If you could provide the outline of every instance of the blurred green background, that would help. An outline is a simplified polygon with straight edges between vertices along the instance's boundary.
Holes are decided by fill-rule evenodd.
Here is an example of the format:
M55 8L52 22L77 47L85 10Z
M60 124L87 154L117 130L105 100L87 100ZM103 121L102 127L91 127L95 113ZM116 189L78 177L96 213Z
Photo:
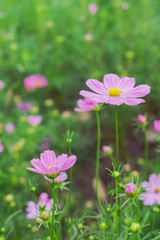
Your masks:
M91 182L87 189L85 179L81 173L82 169L90 169L90 180L94 177L96 133L96 121L94 115L83 115L74 113L73 109L76 105L80 90L86 89L85 80L92 78L102 81L104 74L115 73L121 77L126 76L135 77L137 85L145 83L151 86L151 93L146 98L146 103L141 106L136 107L122 106L119 111L120 121L121 152L125 163L137 147L130 149L129 145L133 143L130 139L134 136L130 133L131 123L138 113L145 113L157 116L160 111L159 104L160 86L160 69L159 65L160 59L160 4L158 0L129 0L125 2L118 0L102 0L91 2L87 0L62 0L29 0L25 1L9 0L0 0L0 78L5 84L5 88L0 90L0 119L1 127L0 132L4 150L1 154L0 186L2 190L0 194L2 201L2 207L1 216L6 216L15 210L6 207L5 195L9 193L16 194L15 201L19 209L25 209L25 204L33 197L28 191L29 187L27 183L28 175L32 178L34 174L29 174L25 168L30 165L29 161L34 157L38 157L42 149L39 145L43 142L47 142L50 149L54 149L57 154L68 151L65 141L65 134L68 129L75 132L73 144L73 151L78 157L78 162L75 168L80 173L75 178L76 185L83 191L83 196L90 198L94 194L89 192ZM102 129L102 144L114 144L114 110L113 106L107 106L101 115ZM26 121L27 115L21 113L15 105L20 101L31 101L34 106L30 113L42 115L43 123L35 128L30 127ZM23 82L24 78L33 74L40 74L47 78L49 84L46 88L33 91L26 91ZM19 225L23 229L15 231L15 239L23 239L22 234L26 230L25 226L19 217L18 222L11 223L11 225ZM9 135L4 131L5 125L10 122L15 123L15 132ZM91 14L87 6L94 2L98 8L97 14ZM47 106L46 99L53 99L53 105ZM25 178L25 184L20 183L21 177ZM46 190L42 182L40 190ZM106 181L104 170L101 174ZM0 224L5 225L1 217ZM14 147L20 141L18 148ZM132 150L126 154L127 149ZM86 192L82 190L86 187ZM19 229L12 226L13 229Z

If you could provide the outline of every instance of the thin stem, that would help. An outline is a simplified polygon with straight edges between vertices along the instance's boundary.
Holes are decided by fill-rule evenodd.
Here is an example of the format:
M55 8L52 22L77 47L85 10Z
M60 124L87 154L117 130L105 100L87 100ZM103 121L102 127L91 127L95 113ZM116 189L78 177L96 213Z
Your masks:
M115 223L116 231L118 234L119 229L118 224L118 181L119 180L115 179L116 193L116 206L115 219Z
M135 200L137 211L137 223L139 223L139 210L137 198L135 198ZM139 233L137 233L137 240L139 240Z
M156 163L157 171L159 168L159 164L160 154L159 150L160 152L160 140L158 143L157 155L156 158Z
M55 230L54 229L54 225L55 211L55 204L56 198L55 183L53 179L53 189L52 187L53 201L52 212L52 216L51 231L51 240L54 236Z
M96 165L96 193L98 202L101 209L104 214L106 214L105 209L104 209L102 204L101 201L99 194L98 188L99 178L99 168L100 152L100 147L101 133L100 122L99 111L96 111L97 125L97 150Z
M116 137L116 168L117 172L119 168L119 140L118 125L118 108L116 104L115 106L115 121ZM118 197L117 199L118 193L118 191L119 177L116 184L116 206L117 204L116 209L116 222L117 226L119 223L119 227L118 229L116 228L117 229L117 233L120 234L121 228L121 212L120 205L121 207L120 200L122 199L119 199L119 215L118 212Z
M72 185L72 178L73 172L71 167L70 172L70 181L69 190L68 205L68 211L67 226L67 239L69 239L69 224L70 226L69 220L70 216L71 212L70 214L71 210L71 199ZM72 154L71 148L71 144L68 144L69 150L69 156L73 155Z
M145 161L146 171L148 171L149 155L148 157L149 151L149 149L147 135L146 129L144 126L144 133L145 147L145 151L144 155Z
M103 230L103 240L106 240L106 230Z
M116 135L116 170L118 170L119 164L119 142L118 127L118 108L119 107L115 106L115 121Z

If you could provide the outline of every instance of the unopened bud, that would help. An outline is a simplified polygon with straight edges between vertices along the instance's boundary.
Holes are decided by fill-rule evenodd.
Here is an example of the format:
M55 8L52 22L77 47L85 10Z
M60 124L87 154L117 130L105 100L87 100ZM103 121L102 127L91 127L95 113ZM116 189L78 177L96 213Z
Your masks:
M128 172L131 170L130 164L126 164L124 169L127 173Z
M1 235L0 238L0 240L6 240L6 238L5 237Z
M106 230L108 226L107 225L105 222L103 222L99 224L99 226L102 230Z
M83 229L83 224L81 223L79 223L78 226L77 226L79 230Z
M41 218L37 218L36 221L39 225L40 224L42 223L42 219Z
M70 144L72 143L72 139L71 138L67 138L66 141L69 145Z
M33 185L30 189L31 192L36 192L37 188L34 186Z
M28 224L27 227L29 229L31 229L32 225L30 224Z
M1 233L5 233L6 232L6 228L5 227L1 227L0 231Z
M43 211L44 209L45 211L45 205L41 205L40 204L39 209Z
M131 183L130 183L126 185L125 190L126 194L130 196L130 197L134 197L137 193L137 188L135 184Z
M7 196L6 194L5 200L8 202L10 202L14 200L14 196L12 194L8 194Z
M110 146L104 145L102 148L103 153L107 156L112 155L113 151L112 147Z
M90 235L89 238L89 240L94 240L95 239L93 235Z
M136 233L140 231L141 229L141 225L138 223L132 223L131 228L130 226L130 230L134 233Z
M50 217L50 213L46 211L43 211L40 216L42 216L40 217L44 220L48 220Z
M144 115L138 115L137 118L138 122L143 125L146 125L147 123L147 117Z
M10 201L10 207L13 208L17 205L16 204L13 200L11 203Z
M120 175L121 174L117 171L113 171L112 173L112 177L115 179L117 179Z
M154 213L159 213L160 211L160 209L158 207L154 207L153 210Z

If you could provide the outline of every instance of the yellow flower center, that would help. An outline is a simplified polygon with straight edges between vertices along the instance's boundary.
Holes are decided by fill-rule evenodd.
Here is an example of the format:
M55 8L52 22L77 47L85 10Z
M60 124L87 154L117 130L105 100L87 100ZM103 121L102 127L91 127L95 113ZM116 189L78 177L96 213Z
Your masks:
M160 190L157 188L155 189L154 190L155 193L159 193Z
M120 94L122 91L117 88L114 88L110 89L107 91L110 96L112 97L116 97L120 96Z
M57 167L54 165L52 165L47 168L49 169L53 167Z

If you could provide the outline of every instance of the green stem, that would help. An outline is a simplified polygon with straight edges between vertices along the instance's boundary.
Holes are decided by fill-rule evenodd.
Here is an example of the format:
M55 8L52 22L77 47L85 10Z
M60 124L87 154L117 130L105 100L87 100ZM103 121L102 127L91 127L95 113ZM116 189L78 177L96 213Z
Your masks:
M97 150L96 165L96 193L99 206L104 214L106 214L105 209L104 209L102 204L101 201L99 194L98 188L99 178L99 168L100 152L100 147L101 133L100 122L99 111L96 111L97 125Z
M144 133L145 147L145 151L144 155L145 161L146 171L148 171L148 170L149 156L148 158L149 150L148 141L147 137L146 128L144 128Z
M137 198L135 198L135 200L137 211L137 223L139 223L139 210ZM135 234L137 235L137 238L135 239L139 240L139 233Z
M158 142L158 147L157 151L158 149L156 159L156 165L158 171L159 168L159 164L160 154L159 150L160 152L160 142ZM158 172L157 171L157 173L158 173Z
M52 216L51 231L51 239L55 239L53 238L55 234L56 233L54 229L54 225L55 211L55 204L56 198L55 183L53 179L53 190L52 188L53 200L52 212Z
M120 170L119 169L119 141L118 126L118 108L115 104L115 121L116 137L116 171ZM119 215L118 212L118 191L119 177L116 184L116 206L117 204L116 209L116 220L117 218L116 224L118 225L119 223L119 227L118 229L116 228L117 229L117 233L120 234L121 228L121 215L120 202L120 198L119 201Z
M103 230L103 240L106 240L106 233L105 235L106 231L107 230Z
M71 199L72 185L72 177L73 173L72 172L72 167L70 170L70 181L69 190L68 205L68 211L67 226L67 239L69 239L69 224L70 226L69 220L70 216L71 212L70 214L71 210ZM69 150L69 156L73 155L72 154L71 148L71 144L68 144Z
M118 181L119 180L115 179L116 193L116 207L115 218L115 222L116 232L118 233L119 232L118 221Z

